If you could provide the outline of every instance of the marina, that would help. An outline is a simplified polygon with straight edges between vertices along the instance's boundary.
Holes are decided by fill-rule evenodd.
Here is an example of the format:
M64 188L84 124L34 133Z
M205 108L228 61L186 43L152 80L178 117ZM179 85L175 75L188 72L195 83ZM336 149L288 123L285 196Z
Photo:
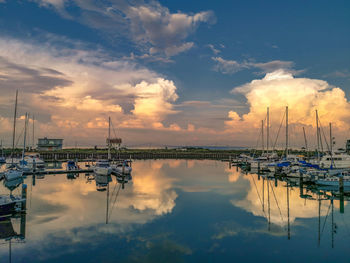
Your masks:
M292 263L349 262L350 222L350 1L252 1L80 0L0 0L0 263L180 263L283 262Z
M238 253L244 253L247 262L252 262L263 256L268 261L274 261L287 255L291 261L296 261L308 254L314 262L330 258L337 261L342 261L349 236L349 211L350 189L346 186L341 193L338 188L303 184L296 180L244 171L237 167L229 167L227 163L213 160L138 160L133 162L132 177L108 176L100 177L89 172L81 173L77 176L53 174L42 177L38 175L29 175L23 178L23 182L11 191L13 195L21 195L22 183L27 186L26 214L16 212L2 221L1 227L6 229L0 248L0 258L8 260L11 252L11 262L55 262L59 261L72 262L78 259L91 263L104 257L106 248L110 255L121 261L133 261L135 256L155 262L161 257L166 259L173 258L190 262L213 260L228 262ZM2 195L10 191L2 182L0 188ZM94 246L90 246L90 239L95 239ZM302 252L292 254L291 248ZM89 163L77 163L82 167ZM275 253L269 253L272 245Z

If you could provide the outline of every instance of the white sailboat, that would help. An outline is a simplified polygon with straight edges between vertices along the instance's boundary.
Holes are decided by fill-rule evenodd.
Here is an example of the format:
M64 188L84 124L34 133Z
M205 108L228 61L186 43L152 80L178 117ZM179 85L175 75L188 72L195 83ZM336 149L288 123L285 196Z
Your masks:
M108 160L98 160L93 168L94 173L98 175L102 175L107 176L111 174L112 173L112 169L109 162L111 158L110 147L110 127L111 121L109 116L109 120L108 139Z
M14 115L13 137L12 140L12 164L10 168L4 172L4 176L5 180L9 181L14 180L20 177L22 177L23 173L13 162L13 154L15 146L16 123L17 113L17 106L18 90L16 90L15 108Z
M332 155L328 154L323 156L320 160L320 167L323 168L335 168L339 169L350 168L350 155L349 155L345 153L335 152L334 151Z
M339 169L350 168L350 157L347 153L338 151L339 152L333 151L334 138L332 136L332 125L333 124L329 123L329 133L330 137L329 140L330 142L329 153L323 156L320 160L319 164L321 168L332 169L337 168L335 169Z

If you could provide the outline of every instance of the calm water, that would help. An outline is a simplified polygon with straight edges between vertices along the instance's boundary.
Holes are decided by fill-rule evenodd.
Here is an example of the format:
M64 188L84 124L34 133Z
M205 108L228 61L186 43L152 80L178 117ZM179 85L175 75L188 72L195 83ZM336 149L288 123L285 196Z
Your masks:
M156 160L134 162L132 180L122 185L112 176L108 191L97 191L96 181L91 177L81 173L76 179L68 179L66 175L47 175L43 178L26 177L25 182L28 186L27 218L15 217L8 221L1 221L0 262L9 262L10 251L13 262L213 262L349 262L350 220L350 209L345 200L344 213L340 213L340 201L335 197L332 205L331 192L325 191L320 194L296 186L292 186L282 181L268 180L253 174L245 174L235 168L229 169L226 163L214 161ZM10 233L25 236L11 239L11 246L8 238L3 238ZM1 182L0 190L2 194L10 192ZM19 194L22 187L18 187L13 193Z

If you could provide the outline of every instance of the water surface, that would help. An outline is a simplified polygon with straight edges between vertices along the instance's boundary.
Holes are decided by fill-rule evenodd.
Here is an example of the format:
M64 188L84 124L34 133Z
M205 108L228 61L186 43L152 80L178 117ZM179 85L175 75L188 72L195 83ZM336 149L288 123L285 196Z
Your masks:
M300 188L297 182L288 182L265 178L253 173L246 174L235 168L229 168L227 164L219 161L175 160L151 160L147 161L134 161L133 166L132 180L123 184L112 175L108 190L102 191L104 187L97 183L91 175L81 174L77 177L65 174L36 177L29 176L23 181L28 187L27 213L25 217L17 216L1 222L0 241L0 262L49 262L257 262L348 262L349 252L348 245L350 240L349 211L345 196L344 211L342 211L339 198L326 189L324 190ZM1 182L0 189L2 195L10 192ZM18 195L21 190L20 186L12 192ZM8 237L12 232L12 238Z

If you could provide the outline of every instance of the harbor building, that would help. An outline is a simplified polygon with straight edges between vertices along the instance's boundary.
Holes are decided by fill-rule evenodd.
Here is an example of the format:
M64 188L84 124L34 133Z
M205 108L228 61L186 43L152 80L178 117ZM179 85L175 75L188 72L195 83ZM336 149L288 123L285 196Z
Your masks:
M63 139L50 139L46 137L42 138L40 138L38 139L37 150L46 151L61 150L63 145Z

